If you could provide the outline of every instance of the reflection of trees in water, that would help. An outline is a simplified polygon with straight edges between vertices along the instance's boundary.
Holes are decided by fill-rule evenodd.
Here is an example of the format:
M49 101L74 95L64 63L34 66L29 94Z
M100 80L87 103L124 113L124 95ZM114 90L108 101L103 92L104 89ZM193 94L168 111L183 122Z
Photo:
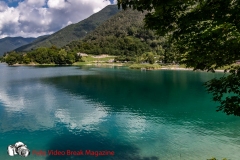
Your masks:
M192 126L199 127L199 130L208 128L209 122L211 122L212 128L226 128L225 121L226 123L226 116L215 112L214 104L211 101L210 96L206 93L202 82L206 81L207 79L212 78L213 74L200 72L180 71L171 71L151 72L143 73L135 71L121 72L115 71L117 72L102 73L98 75L73 76L57 77L43 79L43 82L49 85L53 85L57 88L65 91L76 96L84 97L88 100L103 104L102 106L109 112L131 112L140 116L143 116L148 119L157 123L163 123L164 120L167 123L176 124L185 126L185 122L190 122ZM228 121L231 121L230 116Z
M126 108L137 113L142 112L151 115L160 116L160 110L163 112L167 112L180 116L182 112L186 113L193 109L204 111L209 111L208 104L209 106L209 100L207 94L204 94L204 88L199 80L201 76L193 73L185 72L176 73L174 72L164 72L160 74L155 72L144 74L137 74L133 72L133 74L119 75L116 73L103 74L99 75L78 76L58 77L45 79L44 82L49 84L54 85L58 88L68 92L77 96L83 96L90 100L104 104L113 112L123 111ZM193 104L193 101L198 102ZM194 114L194 112L190 114ZM199 114L199 112L195 114Z
M53 156L49 155L46 159L47 160L69 159L93 159L116 160L158 160L159 158L155 156L149 157L142 157L140 154L140 149L133 145L126 142L115 139L110 139L99 134L91 132L92 133L85 133L83 132L77 135L73 134L66 134L56 137L49 143L49 147L48 150L53 150L65 151L67 150L76 151L83 150L81 151L85 152L85 150L101 151L106 150L110 151L114 151L115 155L113 156L98 156L97 158L93 156Z

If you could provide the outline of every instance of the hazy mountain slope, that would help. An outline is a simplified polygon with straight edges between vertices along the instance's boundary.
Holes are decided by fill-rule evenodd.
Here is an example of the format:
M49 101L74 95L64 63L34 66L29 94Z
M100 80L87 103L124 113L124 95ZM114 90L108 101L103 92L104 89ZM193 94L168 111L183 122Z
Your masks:
M119 12L118 7L115 5L109 5L97 13L96 13L92 15L88 18L75 24L72 24L62 29L46 38L42 40L22 47L17 49L19 51L25 51L33 49L40 47L50 47L53 45L57 47L61 47L71 42L72 41L81 39L86 36L89 32L93 31L94 29L112 16Z
M37 38L31 38L15 37L5 37L7 38L0 39L0 55L3 55L5 52L14 50L15 49L19 47L30 43L36 39Z
M31 43L27 44L15 49L15 51L25 51L26 48L33 48L37 47L38 43L39 43L47 39L50 35L43 35L45 36L41 36L37 38L33 41Z

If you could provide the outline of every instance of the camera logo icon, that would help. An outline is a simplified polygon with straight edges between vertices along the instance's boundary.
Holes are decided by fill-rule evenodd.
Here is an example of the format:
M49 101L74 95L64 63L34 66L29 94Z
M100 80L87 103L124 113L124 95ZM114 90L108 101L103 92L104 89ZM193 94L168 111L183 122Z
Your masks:
M17 142L17 143L14 144L16 145L9 145L7 151L9 155L10 156L19 155L23 157L26 157L30 155L30 151L25 144L21 142Z

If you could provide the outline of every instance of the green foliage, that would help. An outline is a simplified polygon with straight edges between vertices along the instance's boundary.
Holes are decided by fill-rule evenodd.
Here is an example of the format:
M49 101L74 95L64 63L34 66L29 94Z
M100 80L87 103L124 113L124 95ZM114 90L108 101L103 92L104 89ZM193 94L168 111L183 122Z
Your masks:
M129 36L123 37L119 37L107 36L105 37L99 38L98 40L90 41L85 42L84 44L87 44L92 47L90 47L82 46L83 50L81 51L91 54L102 54L119 55L132 56L142 54L142 53L147 51L151 51L151 48L145 43L134 37L127 37Z
M75 56L72 54L67 54L65 59L65 63L68 64L74 64L72 63L76 62Z
M163 54L163 62L166 63L178 63L180 60L180 56L181 56L174 45L172 44L168 44L165 49L164 53Z
M132 64L134 65L130 65L129 68L134 69L141 69L152 70L159 69L162 67L160 65L156 64Z
M208 159L206 160L217 160L217 159L213 157L214 158ZM223 159L221 160L228 160L225 158Z
M57 63L60 64L66 64L67 52L63 49L61 49L58 53L57 59Z
M141 57L142 54L147 53L146 60L145 58L144 62L151 63L155 63L154 54L165 54L165 51L168 51L169 46L167 41L165 37L160 37L154 36L154 32L144 28L143 18L144 18L147 12L141 13L131 10L127 10L125 11L121 11L108 20L107 20L99 26L92 32L87 35L83 40L73 41L61 48L62 50L58 49L55 47L47 48L34 45L39 48L29 51L23 58L23 63L30 64L28 63L35 62L42 64L54 63L57 64L71 64L78 61L82 60L76 53L80 52L95 55L106 54L119 56L114 61L126 62L124 61L136 61L136 58ZM97 23L100 15L104 13L98 13L92 16L83 23L87 22L93 24L92 20ZM110 6L105 9L105 14L112 10L111 14L115 14L114 6ZM45 41L50 37L40 37ZM41 43L41 40L37 40L34 42ZM170 59L169 57L165 56L165 59ZM58 34L58 32L52 35L52 36ZM63 38L59 38L63 41ZM151 52L153 54L147 54Z
M137 57L136 60L137 63L147 63L154 64L155 62L154 54L151 52L147 52L143 54L142 55Z
M12 65L18 63L22 63L22 56L16 53L17 52L11 52L13 53L9 53L6 58L5 60L7 64L8 63L10 65Z
M115 58L114 61L117 62L124 62L135 61L137 60L133 57L129 56L119 56Z
M54 46L50 47L52 48L46 48L44 47L36 49L26 53L20 53L12 52L8 54L4 57L5 61L10 65L12 65L17 63L22 64L20 63L28 64L32 63L47 64L57 64L59 65L72 64L81 60L81 57L79 56L75 53L68 53L64 50L66 49L59 49Z
M23 62L24 64L28 64L32 61L31 60L28 56L24 55L26 56L23 56Z
M149 64L154 64L155 63L154 54L151 52L146 53L147 55L146 54L147 60L147 62L151 63Z
M170 36L172 44L174 44L174 51L165 52L164 58L170 54L168 53L174 53L177 55L181 55L179 60L181 64L184 64L188 67L192 67L196 70L205 70L214 72L217 68L232 64L240 59L240 22L239 24L240 1L232 0L186 0L180 1L176 0L162 1L148 0L150 1L140 0L118 0L118 6L124 9L131 7L140 11L149 11L145 17L145 27L154 30L159 35L163 36L165 35ZM223 111L229 114L240 116L240 109L239 102L240 98L239 87L239 69L235 67L226 69L230 72L230 74L218 80L214 79L206 83L206 86L209 92L213 93L214 100L220 102L220 106L217 111Z
M140 13L136 11L130 10L121 11L108 20L98 27L92 32L87 35L82 41L74 41L63 47L68 52L82 52L95 55L104 54L116 55L123 58L124 57L135 57L140 55L146 52L152 52L160 54L160 53L164 52L163 46L166 46L166 38L154 36L154 31L146 30L144 27L143 19L146 13ZM118 61L123 61L122 59Z
M206 87L208 88L208 92L213 93L213 100L221 102L219 107L217 111L223 111L227 114L229 115L234 114L232 115L240 116L240 79L240 66L232 66L230 70L230 75L222 77L219 79L217 79L215 78L205 83Z
M0 62L4 62L5 60L3 56L0 56Z

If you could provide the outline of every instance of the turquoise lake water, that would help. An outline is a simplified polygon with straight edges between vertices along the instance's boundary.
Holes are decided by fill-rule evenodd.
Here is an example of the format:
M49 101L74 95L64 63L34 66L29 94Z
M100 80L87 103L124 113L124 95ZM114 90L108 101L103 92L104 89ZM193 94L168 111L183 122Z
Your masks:
M126 68L114 68L80 67L73 66L69 67L10 67L0 63L0 159L16 160L21 159L43 159L47 160L68 159L113 159L122 160L126 159L137 160L204 160L214 157L221 159L225 158L236 160L240 160L240 117L227 116L223 113L215 111L218 104L212 101L211 95L206 92L203 83L212 78L220 76L224 73L217 73L165 70L142 72L138 70L130 70ZM18 141L25 143L31 151L42 151L48 154L44 155L36 155L32 154L26 158L18 156L10 157L7 153L7 146L15 143ZM100 156L96 157L89 155L72 155L58 156L48 155L49 150L65 151L83 151L87 150L98 151L114 151L114 156Z

